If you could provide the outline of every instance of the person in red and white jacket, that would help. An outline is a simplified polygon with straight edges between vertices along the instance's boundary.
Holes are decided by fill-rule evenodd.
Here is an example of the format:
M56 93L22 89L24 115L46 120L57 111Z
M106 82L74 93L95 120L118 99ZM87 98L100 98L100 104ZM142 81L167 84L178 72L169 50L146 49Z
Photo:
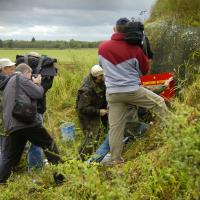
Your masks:
M141 86L140 76L147 74L150 68L149 60L145 54L140 46L128 44L124 39L126 35L124 35L126 23L130 21L126 18L120 18L116 23L114 30L115 33L112 35L111 40L106 41L100 44L98 53L99 55L99 63L102 67L104 71L105 80L106 88L106 95L109 107L109 141L111 152L111 160L106 163L109 165L115 164L123 162L121 155L123 148L123 142L124 130L126 122L126 118L128 111L128 107L133 106L138 107L136 106L143 107L149 109L153 109L156 115L162 119L166 116L167 108L164 99L151 91ZM135 110L137 111L137 107Z

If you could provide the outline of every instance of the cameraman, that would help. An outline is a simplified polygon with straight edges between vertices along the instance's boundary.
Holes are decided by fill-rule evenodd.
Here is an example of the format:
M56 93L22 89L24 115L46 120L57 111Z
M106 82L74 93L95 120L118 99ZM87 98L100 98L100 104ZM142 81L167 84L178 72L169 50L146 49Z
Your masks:
M123 162L122 154L123 146L124 131L126 123L126 118L129 106L138 106L143 107L147 109L153 109L156 115L160 118L165 118L167 112L167 108L163 98L159 96L147 89L141 86L140 78L139 77L146 74L150 70L149 62L148 58L140 47L136 45L132 45L128 44L125 40L125 32L126 24L130 21L126 18L121 18L116 22L116 26L114 28L114 33L110 40L103 42L99 47L99 64L102 66L105 73L106 95L109 107L109 142L111 153L111 159L105 165L114 165Z
M31 52L26 55L20 58L23 60L21 60L17 58L17 63L21 63L23 61L31 67L34 73L34 74L31 75L35 78L39 75L41 70L40 68L40 64L41 66L45 63L50 63L52 60L48 58L41 56L39 53L35 52ZM28 167L29 170L36 168L42 168L43 164L43 158L42 149L39 147L33 144L31 144L29 149L27 157ZM42 123L43 123L43 116L46 110L46 92L51 88L53 81L53 76L42 76L42 80L41 84L44 90L44 94L43 94L42 98L37 101L37 110ZM47 71L51 70L49 66ZM47 75L49 72L47 73L46 71Z
M43 164L43 158L42 149L40 147L33 144L31 144L29 149L28 152L27 157L28 169L31 170L35 168L42 168ZM38 100L37 107L37 111L38 111L41 122L43 125L43 115L46 109L46 104L44 102L44 98L43 96L42 98ZM42 56L39 53L35 52L31 52L27 54L36 58L40 58ZM38 77L38 74L32 74L32 79L33 79ZM46 94L42 95L44 96Z

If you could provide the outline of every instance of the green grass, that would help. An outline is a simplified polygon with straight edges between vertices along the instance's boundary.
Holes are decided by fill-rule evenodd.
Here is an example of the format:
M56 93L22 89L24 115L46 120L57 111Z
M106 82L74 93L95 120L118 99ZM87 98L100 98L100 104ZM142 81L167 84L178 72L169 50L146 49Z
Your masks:
M47 111L45 115L45 125L56 140L63 156L68 162L55 166L47 166L41 171L30 173L23 169L16 173L10 178L7 186L0 186L0 199L7 200L21 200L30 199L47 200L55 199L62 200L79 199L84 200L88 199L107 200L136 200L199 200L200 196L200 134L200 107L199 96L200 84L199 77L183 94L182 100L175 99L172 105L173 114L169 120L167 126L162 130L158 127L152 127L148 132L145 137L131 144L125 148L124 153L125 163L118 166L107 168L96 164L90 166L74 159L77 155L77 149L81 134L77 129L76 134L76 140L72 143L67 143L61 140L59 130L59 126L62 121L74 121L78 129L78 124L74 106L75 102L76 92L83 78L88 72L90 67L97 62L97 49L92 50L42 50L37 52L58 58L59 62L59 73L55 80L53 87L48 93L47 98ZM66 175L66 181L63 185L57 186L53 182L52 174L55 170L61 172ZM14 50L0 50L0 57L8 57L13 59L16 54L26 53L28 51ZM34 178L38 182L33 182Z
M60 50L36 49L15 49L11 50L5 49L0 49L0 57L7 57L13 60L14 61L16 57L16 55L23 55L28 53L32 51L35 51L42 55L46 55L57 58L60 64L61 63L65 63L69 64L72 63L74 64L78 62L80 65L84 66L89 64L89 65L97 62L98 61L97 54L97 49L68 49Z

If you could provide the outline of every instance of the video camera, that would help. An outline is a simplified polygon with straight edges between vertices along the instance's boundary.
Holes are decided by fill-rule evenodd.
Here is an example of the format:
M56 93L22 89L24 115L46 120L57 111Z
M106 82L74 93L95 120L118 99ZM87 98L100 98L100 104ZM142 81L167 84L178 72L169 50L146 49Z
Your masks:
M133 45L137 45L141 47L146 55L147 55L149 59L153 59L153 52L151 50L150 44L148 39L144 32L144 26L142 22L138 21L130 20L132 21L127 22L125 28L125 41L129 44Z
M16 58L16 64L25 63L29 65L32 69L32 77L37 78L39 74L42 76L42 82L41 84L44 88L45 92L52 87L54 77L57 75L57 69L55 65L55 64L57 61L57 59L52 58L45 56L38 57L34 56L27 54L29 55L17 55Z

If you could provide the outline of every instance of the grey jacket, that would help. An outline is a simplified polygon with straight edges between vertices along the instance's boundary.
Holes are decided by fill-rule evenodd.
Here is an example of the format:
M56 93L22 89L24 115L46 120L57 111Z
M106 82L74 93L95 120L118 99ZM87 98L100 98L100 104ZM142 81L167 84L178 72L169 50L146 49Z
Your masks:
M13 76L9 81L6 86L3 93L3 123L6 133L9 134L17 130L24 129L24 128L33 127L41 124L41 122L38 113L35 122L31 124L27 124L20 122L14 118L13 119L12 112L13 108L15 104L15 100L16 82L16 76ZM41 98L42 98L44 92L43 87L39 86L35 84L29 79L20 74L19 77L19 88L20 86L19 93L19 100L23 101L23 102L32 104L36 106L37 106L37 100Z

